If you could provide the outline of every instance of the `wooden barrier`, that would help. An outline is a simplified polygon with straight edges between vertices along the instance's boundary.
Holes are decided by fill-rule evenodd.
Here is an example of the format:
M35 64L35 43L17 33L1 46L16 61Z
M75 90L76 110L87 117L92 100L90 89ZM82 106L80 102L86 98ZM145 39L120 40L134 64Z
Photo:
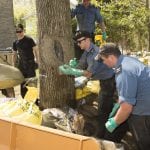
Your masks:
M18 122L12 119L6 118L0 118L0 150L101 150L100 145L97 141L96 139L79 135L66 132L63 131L50 128L41 126L32 125L25 123Z

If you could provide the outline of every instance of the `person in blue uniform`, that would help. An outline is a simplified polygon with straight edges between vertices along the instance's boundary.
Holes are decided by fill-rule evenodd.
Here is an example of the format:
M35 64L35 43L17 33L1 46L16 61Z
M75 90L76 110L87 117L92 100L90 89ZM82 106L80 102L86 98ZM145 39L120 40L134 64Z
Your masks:
M75 9L72 9L71 13L71 17L73 18L76 17L77 21L77 33L78 31L78 30L85 31L89 32L91 35L92 41L94 42L95 25L96 21L100 27L102 31L102 34L103 40L106 40L106 34L105 27L106 29L103 19L103 17L101 16L99 8L96 7L90 3L90 0L82 0L82 3L77 5ZM75 55L77 59L80 59L80 55L81 56L83 51L76 45L75 46Z
M100 80L101 92L100 90L99 99L99 114L98 118L99 122L99 132L97 136L100 138L102 138L116 142L120 142L126 131L127 127L126 123L121 126L125 126L124 127L120 127L115 133L108 133L105 127L105 122L106 122L113 107L113 103L114 103L113 97L115 89L115 84L114 73L113 69L108 68L107 66L100 61L95 61L95 57L98 53L99 51L99 47L98 47L91 42L91 34L85 31L80 31L76 37L75 39L77 43L84 52L81 57L78 64L74 63L77 65L75 66L74 67L71 63L71 67L67 65L63 65L59 67L59 71L64 74L68 75L81 76L85 76L89 78Z
M139 61L138 59L127 56L121 55L121 53L117 45L113 43L108 43L103 46L102 47L100 52L97 56L96 58L101 58L106 65L111 68L114 68L115 72L115 77L117 89L118 91L120 108L118 110L115 116L111 118L107 121L105 125L108 131L110 132L114 132L124 121L128 120L129 126L132 132L137 143L138 149L141 150L148 150L150 147L150 68Z

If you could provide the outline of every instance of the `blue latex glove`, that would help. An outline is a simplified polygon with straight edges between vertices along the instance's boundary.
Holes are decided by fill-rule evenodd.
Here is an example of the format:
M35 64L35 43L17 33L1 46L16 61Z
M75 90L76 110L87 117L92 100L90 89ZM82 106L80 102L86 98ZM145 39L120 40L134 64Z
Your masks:
M115 118L112 118L108 119L108 120L105 124L106 129L110 132L112 133L118 126L118 125L114 119Z
M110 118L114 117L120 107L120 104L119 103L115 103L113 108L110 114L109 113L109 118Z
M84 71L79 69L72 68L68 65L61 65L63 66L59 66L59 70L61 74L62 73L68 75L81 76L83 75Z
M103 32L102 33L102 38L105 42L106 41L107 35L105 31Z
M75 58L71 59L69 62L69 66L71 66L71 68L76 68L78 64L77 59Z

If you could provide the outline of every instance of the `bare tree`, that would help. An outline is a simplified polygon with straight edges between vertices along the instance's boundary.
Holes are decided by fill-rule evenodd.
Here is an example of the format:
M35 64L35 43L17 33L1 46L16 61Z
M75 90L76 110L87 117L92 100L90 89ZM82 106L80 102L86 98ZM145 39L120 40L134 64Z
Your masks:
M73 77L68 77L63 75L59 75L58 68L58 66L70 61L68 60L74 56L72 40L71 34L72 36L71 26L70 7L69 0L37 0L36 2L38 21L39 43L40 68L40 99L42 104L45 108L50 107L61 107L67 103L68 103L68 101L72 103L74 100L74 82Z

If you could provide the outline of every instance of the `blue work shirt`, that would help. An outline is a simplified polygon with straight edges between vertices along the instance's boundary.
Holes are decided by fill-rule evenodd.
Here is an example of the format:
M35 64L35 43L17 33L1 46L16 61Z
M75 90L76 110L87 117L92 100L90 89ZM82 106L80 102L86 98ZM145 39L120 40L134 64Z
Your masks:
M81 69L86 70L92 73L92 79L99 80L105 80L111 78L114 74L114 70L110 68L109 69L106 65L99 61L96 61L95 58L99 52L99 47L98 47L92 43L91 42L90 48L87 50L85 50L81 57L79 61L78 68Z
M95 31L95 22L97 21L98 23L102 23L103 19L100 13L100 10L93 5L90 4L86 9L83 4L78 4L80 5L77 5L75 9L72 9L71 14L71 16L72 18L76 16L79 30L84 31L88 31L90 33L94 33Z
M116 81L116 85L118 90L119 100L122 102L126 102L132 105L133 105L133 110L132 114L139 115L150 115L150 68L146 66L138 60L135 58L130 57L121 55L118 60L115 70L116 76L115 74Z

